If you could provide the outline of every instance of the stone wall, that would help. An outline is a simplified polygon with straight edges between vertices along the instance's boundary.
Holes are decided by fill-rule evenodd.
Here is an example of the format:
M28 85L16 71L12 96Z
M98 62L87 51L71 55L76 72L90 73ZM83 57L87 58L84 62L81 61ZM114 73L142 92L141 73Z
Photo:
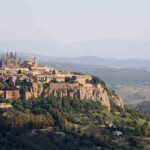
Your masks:
M0 97L3 97L4 99L4 91L2 90L0 90Z
M4 98L7 99L16 99L16 100L20 98L20 95L19 90L5 90L4 93Z
M33 97L37 98L38 97L42 95L46 98L50 96L61 97L68 97L83 100L99 101L102 105L108 107L109 111L111 108L111 101L116 105L122 108L123 108L123 103L122 99L117 96L113 96L112 94L112 97L108 96L108 92L107 91L101 84L97 85L87 84L84 85L79 83L49 83L49 85L45 88L44 89L42 82L41 84L37 83L34 83L29 91L26 92L26 99L29 99Z
M84 86L78 83L71 83L73 84L67 83L51 83L49 87L44 90L44 96L47 97L52 95L54 96L61 97L65 97L77 98L81 100L85 100L83 99L95 101L100 101L102 105L108 107L110 110L110 103L109 98L107 94L107 92L102 86L98 88L92 85L90 85Z

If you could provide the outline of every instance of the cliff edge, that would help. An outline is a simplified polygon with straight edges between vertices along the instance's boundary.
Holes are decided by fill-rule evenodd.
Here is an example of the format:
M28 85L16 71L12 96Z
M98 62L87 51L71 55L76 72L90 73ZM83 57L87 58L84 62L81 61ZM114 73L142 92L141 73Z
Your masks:
M61 97L59 98L65 97L69 97L73 99L85 100L98 101L104 106L111 110L111 103L112 103L119 107L123 108L124 106L122 99L116 95L112 93L110 95L110 93L104 85L100 84L92 84L88 83L84 84L76 83L50 83L45 86L44 84L38 83L34 83L30 89L31 90L26 91L26 99L29 99L33 97L37 97L35 98L42 96L45 98L49 97L50 96Z

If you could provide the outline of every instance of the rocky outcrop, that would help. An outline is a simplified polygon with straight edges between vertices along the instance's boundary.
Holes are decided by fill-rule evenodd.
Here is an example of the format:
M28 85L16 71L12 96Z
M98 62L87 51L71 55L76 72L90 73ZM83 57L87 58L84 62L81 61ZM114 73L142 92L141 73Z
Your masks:
M111 97L111 101L117 106L123 108L124 108L124 104L122 98L115 95L112 95Z
M50 83L50 86L46 89L44 91L44 96L47 97L51 95L61 97L66 97L77 98L81 100L87 99L85 100L100 101L101 103L101 104L109 108L110 108L110 103L109 98L106 91L103 87L99 85L99 87L91 84L86 84L82 85L78 83L69 84L67 83Z
M33 97L33 98L37 98L40 97L43 91L44 90L43 85L42 83L32 83L32 87L27 91L26 90L25 96L27 100Z
M49 83L49 85L48 86L44 88L45 87L41 84L37 84L35 83L30 90L31 91L26 92L26 98L28 99L32 97L38 97L42 95L46 98L47 97L52 96L61 97L67 97L74 98L82 100L86 100L99 101L103 106L108 107L109 111L111 108L111 102L112 100L114 104L122 108L123 108L123 103L122 99L117 96L113 95L110 97L108 94L107 90L100 84L95 85L91 84L70 83Z

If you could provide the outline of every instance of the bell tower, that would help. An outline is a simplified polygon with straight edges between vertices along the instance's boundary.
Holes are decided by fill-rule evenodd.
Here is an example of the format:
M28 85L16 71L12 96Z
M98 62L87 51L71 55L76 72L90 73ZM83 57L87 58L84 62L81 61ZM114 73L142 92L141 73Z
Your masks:
M33 63L36 64L36 57L35 55Z

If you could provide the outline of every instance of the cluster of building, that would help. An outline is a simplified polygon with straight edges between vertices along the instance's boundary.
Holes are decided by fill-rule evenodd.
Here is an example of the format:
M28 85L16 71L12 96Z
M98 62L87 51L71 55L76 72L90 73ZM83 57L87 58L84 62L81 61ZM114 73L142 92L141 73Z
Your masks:
M1 60L0 61L0 97L2 97L8 99L16 99L20 98L20 94L19 87L17 86L15 86L17 81L21 81L25 80L30 82L33 83L41 83L60 82L77 82L81 84L85 84L87 81L92 79L92 77L88 75L82 75L66 72L61 72L56 70L55 68L42 65L36 63L36 58L35 56L33 60L28 60L22 61L17 55L17 53L9 52L11 53L7 53L6 56L2 56ZM9 82L9 80L13 81L15 88L5 87L4 84L6 81Z

